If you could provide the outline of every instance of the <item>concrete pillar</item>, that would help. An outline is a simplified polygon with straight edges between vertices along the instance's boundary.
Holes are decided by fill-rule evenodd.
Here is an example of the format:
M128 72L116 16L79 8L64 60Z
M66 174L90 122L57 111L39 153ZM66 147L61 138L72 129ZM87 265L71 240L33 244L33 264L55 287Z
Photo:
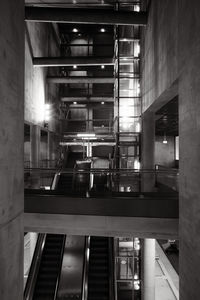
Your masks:
M142 300L155 300L155 239L144 239L143 243L142 252Z
M30 136L31 144L31 168L38 168L41 166L39 165L40 159L40 127L36 125L32 125L31 128ZM40 186L40 176L39 172L33 171L31 175L31 188L39 188Z
M179 166L180 170L179 185L179 216L180 258L179 266L180 282L180 300L186 300L191 299L198 300L200 297L200 279L199 275L200 265L200 182L200 103L200 41L199 37L200 25L200 19L198 13L200 10L200 2L195 0L190 3L185 0L179 0L179 15L178 19L179 25L179 38L178 42L179 48L178 53L180 78L179 79L179 129L180 151L180 161Z
M40 153L40 127L39 127L36 125L32 125L31 128L31 139L30 137L31 143L31 168L37 168L39 167Z
M48 167L53 167L53 163L52 160L54 160L54 156L53 154L54 150L53 143L53 134L52 132L48 132L48 142L47 151Z
M1 48L0 63L1 67L0 72L0 97L1 101L0 112L0 300L14 299L19 300L23 299L23 237L24 233L23 220L23 196L24 192L23 175L23 157L24 139L23 135L24 127L24 36L24 1L19 0L16 7L16 1L0 0L0 29L1 27L0 42Z
M154 170L154 158L155 138L155 126L154 113L150 111L146 111L142 116L142 142L141 146L142 152L142 169L150 170ZM142 191L147 192L151 192L154 190L155 182L155 178L154 174L150 173L144 173L142 176Z
M93 109L92 108L88 108L88 120L90 120L88 123L88 130L89 132L93 131L93 120L92 122L93 118Z

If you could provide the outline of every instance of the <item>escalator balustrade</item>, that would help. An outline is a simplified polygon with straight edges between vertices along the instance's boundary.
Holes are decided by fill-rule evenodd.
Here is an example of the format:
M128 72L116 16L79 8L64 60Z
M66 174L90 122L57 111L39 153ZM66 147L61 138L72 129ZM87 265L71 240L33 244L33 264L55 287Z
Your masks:
M110 283L109 274L110 273L109 266L110 265L109 260L109 238L103 237L91 237L90 240L90 254L89 259L88 282L88 300L109 300L110 295L109 291L110 287Z
M62 259L63 250L65 242L65 235L60 235L48 234L46 239L40 265L33 296L33 300L53 300L55 294L58 278L59 278Z

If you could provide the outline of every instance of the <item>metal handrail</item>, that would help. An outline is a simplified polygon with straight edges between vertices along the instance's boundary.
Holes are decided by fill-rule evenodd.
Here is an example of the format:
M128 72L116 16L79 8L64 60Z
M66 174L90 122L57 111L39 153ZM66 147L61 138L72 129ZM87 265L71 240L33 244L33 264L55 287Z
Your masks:
M29 273L28 278L24 292L24 300L31 300L33 299L33 295L36 282L40 264L42 255L43 253L46 237L46 234L39 234L36 246L33 257Z
M109 238L109 274L110 272L109 279L109 300L115 300L115 282L114 278L115 274L114 263L114 251L113 242L113 238Z
M53 300L56 300L57 298L58 289L61 275L62 264L64 251L65 250L66 234L63 239L61 252L60 256L59 267L59 271L56 281L56 285L54 295Z
M82 289L82 300L87 300L88 296L88 279L89 263L89 257L90 241L90 236L89 236L85 238L85 245L84 262L83 272Z

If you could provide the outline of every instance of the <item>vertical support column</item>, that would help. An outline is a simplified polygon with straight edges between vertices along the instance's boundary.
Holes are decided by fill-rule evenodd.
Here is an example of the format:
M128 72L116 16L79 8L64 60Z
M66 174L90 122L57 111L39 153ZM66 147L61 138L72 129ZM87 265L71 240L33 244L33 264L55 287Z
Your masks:
M39 168L40 154L40 127L36 125L32 125L34 126L31 126L31 139L30 137L31 143L31 168ZM33 172L31 175L31 188L39 188L40 186L40 174L35 171L33 171Z
M155 113L146 111L142 116L142 143L141 147L142 151L142 169L150 170L154 170L154 158L155 138L155 125L154 114ZM145 192L151 192L154 190L155 182L155 178L154 174L150 173L144 173L142 176L142 191Z
M87 157L92 157L92 144L93 143L89 142L87 144Z
M93 120L92 122L93 118L93 109L92 108L88 108L88 130L89 132L93 131Z
M19 0L17 4L17 10L15 1L0 0L0 26L1 30L0 39L1 50L0 61L1 68L0 73L0 97L1 101L0 116L0 212L0 300L14 299L18 300L23 299L23 249L24 243L23 238L24 234L23 217L24 203L23 205L24 192L23 169L24 137L23 135L24 129L24 1Z
M200 291L200 278L199 274L200 264L200 236L199 232L200 228L200 186L199 182L200 174L200 123L199 119L200 115L200 104L199 100L200 96L200 43L199 39L200 19L196 14L200 9L200 1L192 1L192 6L187 0L178 0L178 29L179 27L178 43L179 47L178 52L178 61L180 78L179 79L179 125L180 147L180 158L179 167L180 171L179 184L179 204L180 216L179 221L180 255L179 267L180 281L180 300L199 299ZM181 21L188 15L185 23ZM192 51L188 51L188 44L191 50ZM190 8L190 14L187 13ZM193 25L191 32L191 23Z
M144 239L142 250L142 296L142 300L155 300L155 239Z
M48 131L48 143L47 150L48 148L47 152L48 166L49 168L54 166L54 164L53 160L55 160L54 154L53 139L53 133Z
M40 153L40 129L37 125L33 125L32 127L31 125L31 168L37 168L39 167Z

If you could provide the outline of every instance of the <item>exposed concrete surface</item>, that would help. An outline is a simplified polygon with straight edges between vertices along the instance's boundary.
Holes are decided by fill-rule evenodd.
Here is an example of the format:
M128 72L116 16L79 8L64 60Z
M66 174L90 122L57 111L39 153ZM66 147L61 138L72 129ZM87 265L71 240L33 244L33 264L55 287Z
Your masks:
M149 14L147 27L144 29L141 49L142 53L142 85L143 107L144 112L166 89L170 88L177 78L178 74L177 53L178 29L178 1L164 0L159 1L151 1L151 8Z
M179 94L179 123L180 145L180 238L180 300L194 299L195 300L199 299L200 289L200 279L199 275L200 263L200 187L199 183L200 157L200 105L199 101L200 91L200 20L199 16L200 8L200 2L197 0L190 1L182 0L169 1L161 0L159 1L151 1L148 26L144 32L145 41L143 40L144 50L142 54L143 63L142 68L143 108L144 111L148 108L154 112L159 106L159 100L162 105L173 98L176 92Z
M54 131L57 129L56 113L55 113L59 98L58 96L59 90L58 86L50 84L48 86L46 78L48 74L56 76L57 75L57 70L53 72L44 68L34 68L33 63L33 57L50 56L59 56L60 54L58 47L54 38L51 26L46 24L32 23L30 24L26 24L25 47L25 121L26 121L42 126L44 125L45 111L45 102L50 103L54 103L54 107L51 108L51 119L48 125L48 129Z
M9 300L14 299L19 300L23 299L23 249L24 243L23 236L24 230L23 221L23 217L21 213L19 216L13 217L13 221L10 221L6 224L0 227L0 273L0 300Z
M1 67L0 78L0 97L1 101L0 112L0 198L0 299L5 300L12 299L21 300L23 291L23 223L22 219L23 207L23 125L24 75L24 2L20 0L17 3L17 10L15 1L10 1L2 0L0 3L0 10L1 14L0 23L0 63Z
M180 300L186 300L191 299L198 300L200 296L200 278L199 274L200 266L200 183L199 179L200 175L200 97L200 19L199 15L200 9L200 2L196 0L191 1L179 0L179 68L180 72L179 83L179 98L180 100L179 111L180 151L180 240Z
M163 136L156 136L155 143L155 164L158 164L166 167L173 168L175 167L175 150L174 137L170 136L167 136L167 144L163 144Z
M67 215L45 214L35 214L25 213L24 218L25 230L29 231L45 233L57 233L75 235L81 235L112 236L110 237L120 236L129 237L136 236L140 238L173 239L178 239L178 220L173 219L145 218L118 217L108 216L99 216L77 215Z
M179 299L179 278L175 270L171 264L169 260L157 241L156 242L156 273L155 275L156 283L155 300L159 300L161 299L166 300L170 299L171 300L175 300Z

